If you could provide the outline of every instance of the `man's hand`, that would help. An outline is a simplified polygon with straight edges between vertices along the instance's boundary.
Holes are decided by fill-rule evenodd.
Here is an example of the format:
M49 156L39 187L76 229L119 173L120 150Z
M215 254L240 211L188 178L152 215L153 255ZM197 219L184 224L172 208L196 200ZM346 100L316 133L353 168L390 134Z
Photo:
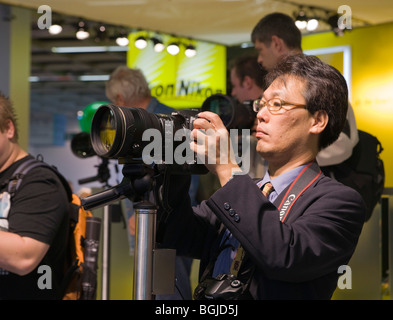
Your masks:
M205 164L209 171L217 175L222 186L229 180L234 172L241 171L236 162L228 131L220 118L217 114L206 111L198 114L199 118L194 121L194 128L191 133L191 140L190 147L197 155L200 160Z

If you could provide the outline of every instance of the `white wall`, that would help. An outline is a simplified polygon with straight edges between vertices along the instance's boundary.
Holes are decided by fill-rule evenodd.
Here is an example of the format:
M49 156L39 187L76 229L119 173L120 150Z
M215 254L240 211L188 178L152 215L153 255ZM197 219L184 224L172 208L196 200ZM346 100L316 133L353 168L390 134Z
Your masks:
M38 154L42 154L46 163L56 166L61 173L71 182L76 193L80 190L81 187L93 187L98 188L103 187L103 183L95 182L81 185L78 181L81 179L93 177L98 174L98 167L95 167L101 164L101 159L96 156L84 159L76 157L71 150L71 141L67 139L64 146L46 145L30 145L28 150L33 156L37 156ZM110 160L108 167L110 170L110 178L108 182L111 187L119 183L118 180L122 177L121 172L117 174L116 172L117 160ZM67 121L67 133L71 132L76 133L80 132L79 123L76 121Z

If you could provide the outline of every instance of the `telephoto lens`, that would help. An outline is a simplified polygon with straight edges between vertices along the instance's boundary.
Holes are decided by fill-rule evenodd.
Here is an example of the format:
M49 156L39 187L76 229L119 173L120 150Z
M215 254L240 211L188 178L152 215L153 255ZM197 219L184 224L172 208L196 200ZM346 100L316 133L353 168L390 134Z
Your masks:
M158 170L169 169L173 172L203 174L207 172L207 168L202 164L197 163L196 155L190 148L190 134L193 127L193 123L199 110L186 109L174 111L170 114L154 114L140 108L124 107L112 105L102 105L97 110L92 120L91 137L92 146L97 155L105 158L118 159L122 163L143 163L147 165L157 165Z
M142 141L142 137L144 130L154 128L162 131L162 124L158 116L139 108L121 107L113 105L103 105L97 109L92 119L91 134L91 139L92 145L98 156L109 158L129 157L136 158L140 158L143 148L150 141Z

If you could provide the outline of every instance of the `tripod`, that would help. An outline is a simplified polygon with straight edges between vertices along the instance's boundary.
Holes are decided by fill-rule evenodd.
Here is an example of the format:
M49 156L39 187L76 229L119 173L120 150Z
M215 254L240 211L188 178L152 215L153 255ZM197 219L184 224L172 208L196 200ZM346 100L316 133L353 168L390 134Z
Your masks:
M136 217L136 237L135 250L134 273L134 300L149 300L154 299L153 288L153 256L155 248L155 231L157 207L149 198L153 184L154 186L155 173L154 168L141 164L126 164L123 168L122 172L124 176L123 181L118 185L98 193L85 198L81 200L82 206L87 210L107 205L112 202L128 198L132 201L139 202L134 206Z
M103 222L103 235L102 266L101 289L101 300L109 300L109 291L110 269L110 253L111 225L112 209L110 205L104 207ZM110 187L108 183L110 176L110 172L108 166L109 160L105 158L101 158L101 163L98 167L98 172L96 176L82 179L78 181L79 184L83 184L91 182L98 181L104 183L104 188L109 189Z

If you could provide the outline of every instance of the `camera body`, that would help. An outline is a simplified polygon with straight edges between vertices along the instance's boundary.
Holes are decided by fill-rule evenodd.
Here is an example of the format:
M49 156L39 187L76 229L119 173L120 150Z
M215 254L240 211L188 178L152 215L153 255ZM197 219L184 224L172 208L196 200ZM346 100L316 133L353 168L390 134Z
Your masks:
M214 278L206 278L203 282L199 283L194 292L194 300L239 300L246 290L246 285L244 284L233 275L231 274L221 274Z

